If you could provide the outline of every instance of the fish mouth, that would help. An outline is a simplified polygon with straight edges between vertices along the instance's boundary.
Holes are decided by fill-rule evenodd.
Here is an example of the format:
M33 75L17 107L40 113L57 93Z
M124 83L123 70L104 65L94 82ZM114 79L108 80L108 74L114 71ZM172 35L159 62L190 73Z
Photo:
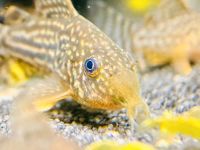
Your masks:
M120 103L126 103L131 99L132 99L136 98L140 96L140 85L138 79L137 73L134 71L126 70L122 70L122 71L112 76L109 80L109 85L113 92L115 97L117 98L116 100Z
M79 102L82 103L82 104L92 108L98 109L111 110L115 110L123 108L134 108L139 103L141 103L140 88L139 82L138 79L137 74L135 71L129 70L124 70L122 71L111 76L111 77L107 79L108 85L108 89L106 93L99 95L100 98L95 99L87 99L83 101Z
M110 78L110 86L114 92L114 96L117 98L112 101L117 104L119 104L123 107L127 109L127 111L129 118L136 118L139 120L144 120L145 116L148 116L148 112L149 112L147 105L143 100L140 93L140 85L138 79L137 73L133 71L127 70L123 70L123 71L117 74Z

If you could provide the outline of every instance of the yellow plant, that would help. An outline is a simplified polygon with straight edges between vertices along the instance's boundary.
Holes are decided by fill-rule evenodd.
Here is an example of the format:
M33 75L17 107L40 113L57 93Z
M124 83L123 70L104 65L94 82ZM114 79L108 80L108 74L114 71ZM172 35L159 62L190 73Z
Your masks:
M109 141L100 141L102 142L97 142L90 145L85 149L88 150L154 150L154 149L151 145L142 143L140 142L133 142L125 144L118 144L117 142Z
M179 115L175 115L174 113L170 112L165 112L162 116L155 119L149 119L144 122L143 125L147 127L156 127L160 128L161 131L168 134L182 134L193 137L194 138L200 139L200 113L199 115L200 110L200 106L198 106L193 108L189 111Z
M159 4L160 0L125 0L125 5L130 9L133 11L140 13L143 13L148 11Z
M8 66L8 77L9 75L8 82L9 84L14 85L22 83L28 80L31 76L35 75L37 71L36 72L35 68L25 63L18 60L13 59L9 59L7 60Z

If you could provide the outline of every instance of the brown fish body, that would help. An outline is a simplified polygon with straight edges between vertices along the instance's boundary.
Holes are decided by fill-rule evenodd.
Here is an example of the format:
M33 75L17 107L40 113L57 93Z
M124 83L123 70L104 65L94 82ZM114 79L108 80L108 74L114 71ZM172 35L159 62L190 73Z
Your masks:
M148 65L153 66L162 65L167 63L171 63L179 73L187 74L191 70L189 62L191 61L195 62L199 62L200 50L199 44L200 38L199 40L200 27L199 29L200 15L197 13L186 13L186 14L179 16L173 18L161 23L141 29L135 36L134 39L135 50L143 52ZM148 32L148 37L147 35Z
M142 107L146 113L147 112L147 108L140 96L140 89L134 60L130 54L120 48L95 26L77 13L72 6L69 0L65 1L57 0L58 1L45 0L49 3L44 3L43 1L37 0L36 2L36 10L38 9L42 11L35 16L30 15L31 19L25 16L25 21L8 26L3 26L0 28L0 32L2 32L0 39L2 48L5 56L10 56L19 58L38 67L44 68L49 70L55 74L53 80L49 80L49 87L45 87L45 83L41 84L32 88L34 94L39 95L44 99L41 103L48 103L48 106L63 98L71 97L82 104L93 108L106 109L117 109L125 107L130 111L131 116L135 115L138 106ZM39 94L35 91L41 88L43 88Z
M78 39L72 36L77 32L73 24L77 24L77 26L84 26L82 22L83 17L82 19L79 15L78 17L67 20L55 19L42 19L35 18L35 20L30 22L24 23L9 30L7 35L4 38L2 44L6 49L6 54L12 57L16 57L25 61L38 68L44 68L44 70L49 70L56 73L63 80L74 84L75 80L71 80L71 75L75 78L79 75L76 66L78 66L78 60L82 59L81 57L87 53L93 53L94 56L96 49L89 51L82 49L81 54L73 44L76 45L77 40ZM81 44L86 45L89 50L90 45L91 47L90 41L86 41L84 38L81 42L81 36L79 40L81 48ZM87 33L83 33L79 35L85 37L86 39ZM93 40L90 36L88 40ZM84 29L88 29L88 25L86 24L87 27ZM76 84L79 82L76 80ZM112 105L111 108L115 108ZM91 36L94 37L95 35Z

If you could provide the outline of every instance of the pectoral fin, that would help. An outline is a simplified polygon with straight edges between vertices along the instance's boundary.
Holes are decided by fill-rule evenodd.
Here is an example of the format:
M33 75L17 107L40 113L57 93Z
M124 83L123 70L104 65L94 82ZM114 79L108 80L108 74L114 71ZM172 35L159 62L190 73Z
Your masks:
M176 72L177 72L183 75L188 75L191 71L192 69L189 58L189 51L188 44L186 40L183 40L183 43L182 43L178 45L173 49L172 50L172 64Z
M187 59L181 58L183 59L178 59L174 60L173 64L174 70L175 68L175 71L183 75L188 75L192 70L192 69L191 65L188 59L186 58Z
M40 79L35 79L31 81L30 81L22 87L20 88L22 89L20 93L17 97L16 99L26 99L30 101L35 105L37 109L42 111L50 109L56 103L61 100L67 98L72 97L73 93L72 92L67 85L62 83L62 81L58 79L59 78L53 75L52 76Z
M74 7L73 6L72 2L70 1L72 0L35 0L35 6L37 15L38 14L40 14L45 17L52 18L63 18L61 17L67 18L75 16L78 14Z
M11 110L10 119L12 131L12 136L6 139L1 140L1 150L22 150L29 149L42 150L46 149L51 150L62 150L64 147L68 149L78 149L74 144L61 137L56 135L49 125L49 121L47 117L44 113L38 111L34 105L33 100L37 102L37 101L46 102L56 102L57 98L62 98L69 94L66 90L66 87L61 84L59 80L55 77L50 76L44 79L39 79L31 81L22 87L21 92L16 98L17 99L13 102L13 106Z

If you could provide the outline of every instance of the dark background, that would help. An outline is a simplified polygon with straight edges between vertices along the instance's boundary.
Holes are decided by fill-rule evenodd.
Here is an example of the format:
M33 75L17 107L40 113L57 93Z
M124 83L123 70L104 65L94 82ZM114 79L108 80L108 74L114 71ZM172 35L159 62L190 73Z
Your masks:
M8 5L13 4L21 5L27 7L32 7L33 5L33 1L35 0L0 0L0 6L3 7ZM87 11L87 6L88 0L72 0L73 3L75 7L79 12L80 13L84 15L86 15Z

